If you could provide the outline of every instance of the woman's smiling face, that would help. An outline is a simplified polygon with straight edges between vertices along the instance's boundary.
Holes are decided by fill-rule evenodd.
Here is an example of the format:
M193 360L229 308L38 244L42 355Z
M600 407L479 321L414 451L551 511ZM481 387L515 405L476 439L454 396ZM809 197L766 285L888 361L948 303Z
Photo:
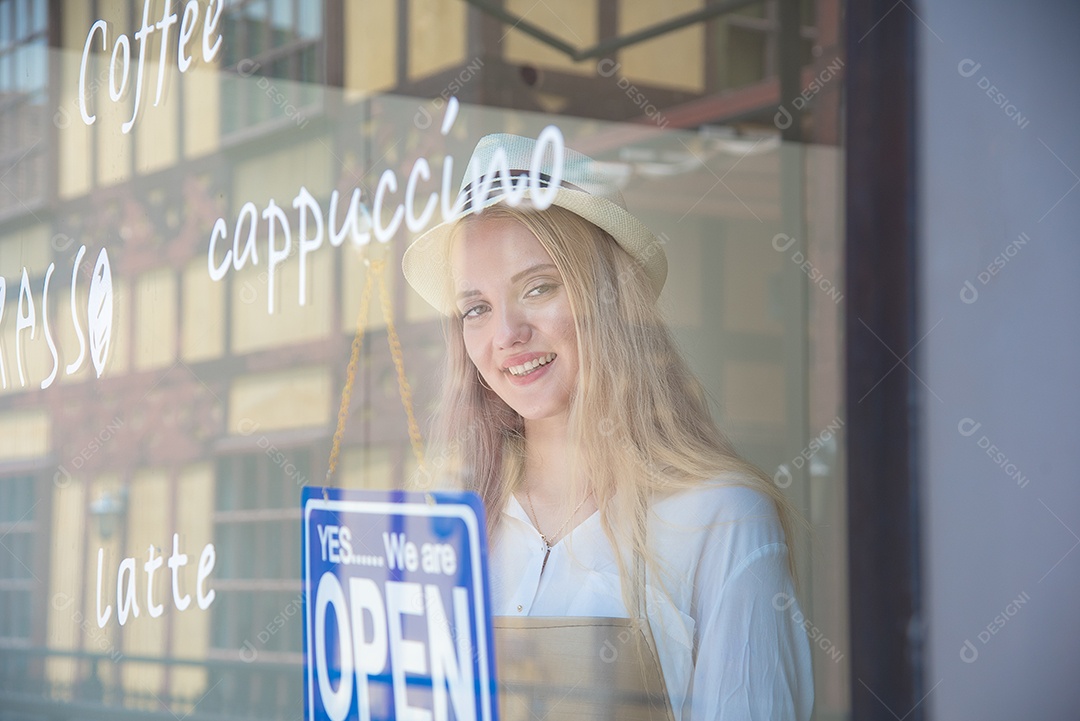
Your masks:
M487 385L528 422L566 415L577 380L578 366L576 330L569 300L561 274L542 244L527 228L514 220L502 218L469 222L458 234L453 246L451 258L456 308L460 315L466 351Z

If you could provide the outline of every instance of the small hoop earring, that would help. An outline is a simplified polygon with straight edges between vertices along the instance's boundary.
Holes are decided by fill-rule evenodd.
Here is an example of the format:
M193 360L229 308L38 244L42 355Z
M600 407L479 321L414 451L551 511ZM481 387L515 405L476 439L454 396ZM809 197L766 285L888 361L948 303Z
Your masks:
M483 378L478 368L476 371L476 376L479 384L484 388L490 391L494 392L492 388L485 383Z

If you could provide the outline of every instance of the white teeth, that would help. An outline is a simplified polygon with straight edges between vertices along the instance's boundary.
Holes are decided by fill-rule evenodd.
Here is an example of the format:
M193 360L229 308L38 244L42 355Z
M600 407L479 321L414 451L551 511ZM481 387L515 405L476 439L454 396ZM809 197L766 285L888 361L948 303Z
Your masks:
M520 365L506 368L512 375L519 376L525 375L540 366L545 365L555 359L556 353L550 353L544 356L539 357Z

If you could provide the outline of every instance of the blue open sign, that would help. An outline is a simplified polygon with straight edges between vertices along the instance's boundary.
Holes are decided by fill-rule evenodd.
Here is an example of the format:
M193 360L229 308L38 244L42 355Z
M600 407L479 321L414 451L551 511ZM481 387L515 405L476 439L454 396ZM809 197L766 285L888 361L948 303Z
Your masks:
M378 720L443 721L471 719L497 721L496 685L490 606L487 584L487 548L482 505L476 493L422 493L359 491L305 487L302 496L302 580L305 592L304 623L305 717L308 721Z

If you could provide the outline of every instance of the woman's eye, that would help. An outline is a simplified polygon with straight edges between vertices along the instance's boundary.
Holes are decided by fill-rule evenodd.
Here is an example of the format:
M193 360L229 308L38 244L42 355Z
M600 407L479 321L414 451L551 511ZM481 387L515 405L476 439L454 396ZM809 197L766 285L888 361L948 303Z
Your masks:
M463 312L462 317L464 319L475 318L482 314L486 309L485 305L480 304L468 308Z
M544 283L536 286L530 289L526 294L528 296L536 296L548 293L556 287L554 284L548 284Z

